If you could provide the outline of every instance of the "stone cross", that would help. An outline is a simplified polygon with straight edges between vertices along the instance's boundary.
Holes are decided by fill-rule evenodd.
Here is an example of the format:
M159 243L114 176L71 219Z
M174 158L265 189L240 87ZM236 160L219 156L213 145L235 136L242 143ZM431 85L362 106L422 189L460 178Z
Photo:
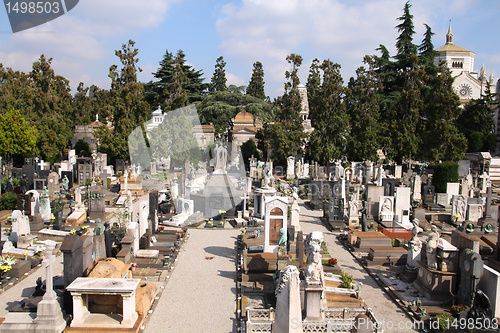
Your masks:
M53 274L52 265L55 261L55 259L50 251L46 253L46 258L43 260L42 265L45 269L46 271L46 290L45 294L43 298L47 300L54 300L58 297L53 289Z

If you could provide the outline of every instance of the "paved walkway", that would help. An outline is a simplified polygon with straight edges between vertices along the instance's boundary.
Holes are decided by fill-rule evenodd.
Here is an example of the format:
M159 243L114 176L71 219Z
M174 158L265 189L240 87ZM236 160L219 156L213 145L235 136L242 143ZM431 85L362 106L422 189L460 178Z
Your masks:
M359 264L356 260L341 244L336 237L338 233L329 232L324 226L319 219L323 213L322 211L312 211L307 208L304 203L300 203L300 223L302 230L305 235L313 231L322 231L331 256L337 259L343 271L353 276L355 281L359 281L363 283L361 291L361 296L369 308L373 310L376 319L384 325L384 332L417 332L416 330L404 328L407 327L412 327L410 319L405 316L404 312L395 305L390 298L378 285Z
M146 324L144 332L149 333L182 333L186 332L225 333L233 332L236 325L235 316L236 306L236 268L235 264L236 256L235 242L239 233L239 229L221 230L189 229L190 236L179 256L174 270L153 313Z
M182 250L176 267L167 283L156 308L146 324L145 333L168 332L174 333L195 332L220 333L233 332L236 326L235 319L236 304L235 299L235 243L239 230L211 230L196 229L190 230L191 236ZM384 332L417 332L411 329L404 329L405 325L412 326L410 321L351 255L336 239L336 233L328 232L319 219L323 212L310 210L301 202L301 227L305 234L314 231L323 231L331 255L336 258L344 271L352 275L356 281L361 281L363 285L361 295L368 307L372 309L378 321L384 324Z
M35 290L36 281L40 276L44 282L46 278L46 273L44 267L40 267L32 272L25 278L12 287L0 294L0 317L4 317L8 313L7 308L8 306L32 295ZM63 267L63 257L61 252L55 258L53 266L53 276L62 275Z

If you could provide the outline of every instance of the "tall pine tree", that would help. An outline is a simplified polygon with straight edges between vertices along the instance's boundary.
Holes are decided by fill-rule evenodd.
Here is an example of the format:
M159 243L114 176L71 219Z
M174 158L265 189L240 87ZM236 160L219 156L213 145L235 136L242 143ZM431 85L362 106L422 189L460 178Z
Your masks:
M252 75L248 86L246 90L246 94L264 100L266 99L265 91L264 86L264 72L262 63L257 61L253 65Z
M210 91L210 92L214 92L219 91L219 92L226 91L227 89L226 83L227 81L225 71L226 62L224 61L223 56L219 56L216 61L215 70L211 80Z

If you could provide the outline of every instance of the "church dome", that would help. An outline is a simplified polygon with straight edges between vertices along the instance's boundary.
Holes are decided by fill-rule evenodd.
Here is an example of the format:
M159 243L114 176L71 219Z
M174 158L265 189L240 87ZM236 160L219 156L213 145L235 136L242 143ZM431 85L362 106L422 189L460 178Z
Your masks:
M234 119L234 124L251 124L253 125L254 120L252 114L249 113L245 111L242 111L237 114Z

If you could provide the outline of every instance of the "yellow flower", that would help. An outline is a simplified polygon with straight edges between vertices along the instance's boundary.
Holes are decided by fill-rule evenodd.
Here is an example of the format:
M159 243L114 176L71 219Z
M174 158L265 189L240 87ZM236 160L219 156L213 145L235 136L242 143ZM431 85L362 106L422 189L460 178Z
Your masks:
M81 229L83 230L87 230L88 228L88 226L82 226Z
M22 255L27 256L29 255L29 252L25 251L24 252L23 250Z
M70 232L71 235L74 235L76 232L75 228L74 230L73 228Z

